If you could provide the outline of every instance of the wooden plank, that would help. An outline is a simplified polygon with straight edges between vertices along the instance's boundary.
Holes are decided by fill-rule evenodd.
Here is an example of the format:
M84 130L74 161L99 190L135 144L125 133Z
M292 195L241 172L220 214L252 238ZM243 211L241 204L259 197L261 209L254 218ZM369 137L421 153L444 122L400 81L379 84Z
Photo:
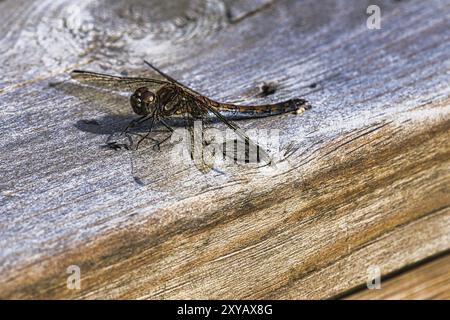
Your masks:
M234 1L183 1L175 6L162 1L153 3L117 1L108 8L92 0L81 3L47 1L0 1L0 18L5 22L0 28L3 64L0 79L0 159L0 298L329 298L365 283L368 265L377 264L388 273L450 248L450 147L449 26L447 1L409 2L375 1L382 7L382 29L366 29L366 3L359 1L259 1L243 6ZM240 121L241 128L279 129L279 163L274 170L263 171L251 166L229 165L220 172L200 173L189 163L172 162L165 152L137 153L100 149L109 134L121 129L132 117L125 98L78 86L68 80L67 70L81 68L118 73L152 75L142 64L144 57L193 88L217 100L250 104L272 102L303 96L314 106L303 114ZM135 183L130 168L137 163L147 167L146 173L158 181L144 186ZM81 270L81 290L69 290L66 285L68 265L78 265ZM275 94L260 98L257 87L264 81L275 81L279 84Z
M382 282L380 289L374 290L365 289L350 295L345 299L392 299L413 299L422 300L429 299L450 300L450 255L447 254L424 264L402 273Z

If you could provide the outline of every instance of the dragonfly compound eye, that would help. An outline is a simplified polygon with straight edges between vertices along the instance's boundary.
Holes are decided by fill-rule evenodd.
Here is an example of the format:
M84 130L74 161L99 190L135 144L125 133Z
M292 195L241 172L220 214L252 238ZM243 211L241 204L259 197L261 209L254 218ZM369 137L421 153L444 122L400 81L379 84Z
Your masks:
M151 111L151 107L154 103L156 99L156 96L150 91L145 87L144 87L137 89L130 98L130 103L134 112L139 115L146 115L150 113Z
M155 100L155 94L151 93L153 92L147 91L146 92L142 94L142 101L147 104L153 103Z

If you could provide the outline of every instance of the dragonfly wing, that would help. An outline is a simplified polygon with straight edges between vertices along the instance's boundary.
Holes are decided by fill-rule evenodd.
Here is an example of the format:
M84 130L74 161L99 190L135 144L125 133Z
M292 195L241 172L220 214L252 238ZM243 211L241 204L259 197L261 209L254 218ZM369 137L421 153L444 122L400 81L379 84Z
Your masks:
M201 96L201 94L187 86L182 83L178 81L172 77L163 72L159 69L154 66L150 63L148 61L144 60L144 63L147 64L150 68L158 73L169 81L186 91L193 95L200 96Z
M148 87L151 91L153 88L156 92L156 89L166 84L168 84L171 82L156 79L139 77L127 77L115 76L88 71L78 70L73 70L70 74L72 79L81 83L91 86L97 87L101 89L105 89L124 92L125 91L130 92L134 92L137 88L142 87Z
M252 150L258 152L259 160L263 161L267 164L271 164L271 159L267 152L261 147L252 141L248 136L248 135L243 132L242 129L233 122L224 117L223 115L214 108L206 104L203 104L203 107L207 109L207 110L215 115L219 120L225 124L236 133L236 135L242 139L248 147L248 150Z

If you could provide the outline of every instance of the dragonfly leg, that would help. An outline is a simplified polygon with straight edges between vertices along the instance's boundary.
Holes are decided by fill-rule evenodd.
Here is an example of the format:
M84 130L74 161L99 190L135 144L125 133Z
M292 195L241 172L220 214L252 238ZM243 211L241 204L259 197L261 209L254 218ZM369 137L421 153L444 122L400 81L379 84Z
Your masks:
M152 140L156 142L154 146L153 145L153 150L156 151L160 151L160 146L169 139L172 135L170 135L163 139L164 140L159 141L152 139Z
M167 137L160 141L152 138L149 138L156 144L153 146L153 150L156 151L160 151L160 146L165 142L171 137L174 130L163 120L159 118L159 122L163 124L163 126L171 133Z
M128 131L129 129L134 127L137 125L142 123L146 121L152 117L154 116L152 115L144 115L137 119L131 121L125 128L121 133L121 135L122 135L129 132Z
M129 135L134 135L139 137L140 138L144 138L144 136L143 134L136 132L128 132L126 133L127 137ZM149 139L154 142L157 143L160 141L150 137L145 137L145 138Z
M174 129L170 127L164 120L160 119L160 121L172 134L174 130L172 130Z
M153 117L153 114L151 118L150 128L146 134L142 137L141 138L137 143L136 146L136 150L137 150L141 142L147 138L151 133L153 128L153 125L155 121L155 117ZM150 139L153 140L154 142L154 139Z

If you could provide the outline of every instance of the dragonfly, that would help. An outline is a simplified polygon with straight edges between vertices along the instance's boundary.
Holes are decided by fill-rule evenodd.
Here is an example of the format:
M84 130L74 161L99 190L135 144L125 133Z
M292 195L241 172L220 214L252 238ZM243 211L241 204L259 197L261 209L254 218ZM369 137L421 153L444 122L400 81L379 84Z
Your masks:
M263 162L270 165L271 159L266 150L251 140L247 134L233 121L228 118L225 114L242 115L246 117L261 117L277 115L290 112L295 112L299 113L310 108L308 101L301 98L296 98L273 104L251 105L240 105L229 103L221 103L207 97L171 77L147 61L144 61L146 65L161 76L163 80L154 78L117 76L82 70L72 70L71 75L72 79L81 83L114 90L119 88L128 87L132 93L129 100L132 109L139 117L131 121L124 129L121 134L128 135L132 129L145 123L149 124L146 134L140 137L134 148L138 148L140 143L148 138L155 142L155 146L159 149L160 145L167 140L170 136L160 142L150 137L155 126L158 122L171 133L175 131L167 120L171 118L179 118L183 119L192 141L194 136L194 123L199 120L203 123L207 123L212 118L216 119L234 132L245 145L245 152L256 151L256 158L258 162ZM212 167L200 161L196 166L200 171L205 172ZM130 148L114 141L106 143L108 147L115 149L123 147ZM193 143L190 143L191 155L201 153Z

